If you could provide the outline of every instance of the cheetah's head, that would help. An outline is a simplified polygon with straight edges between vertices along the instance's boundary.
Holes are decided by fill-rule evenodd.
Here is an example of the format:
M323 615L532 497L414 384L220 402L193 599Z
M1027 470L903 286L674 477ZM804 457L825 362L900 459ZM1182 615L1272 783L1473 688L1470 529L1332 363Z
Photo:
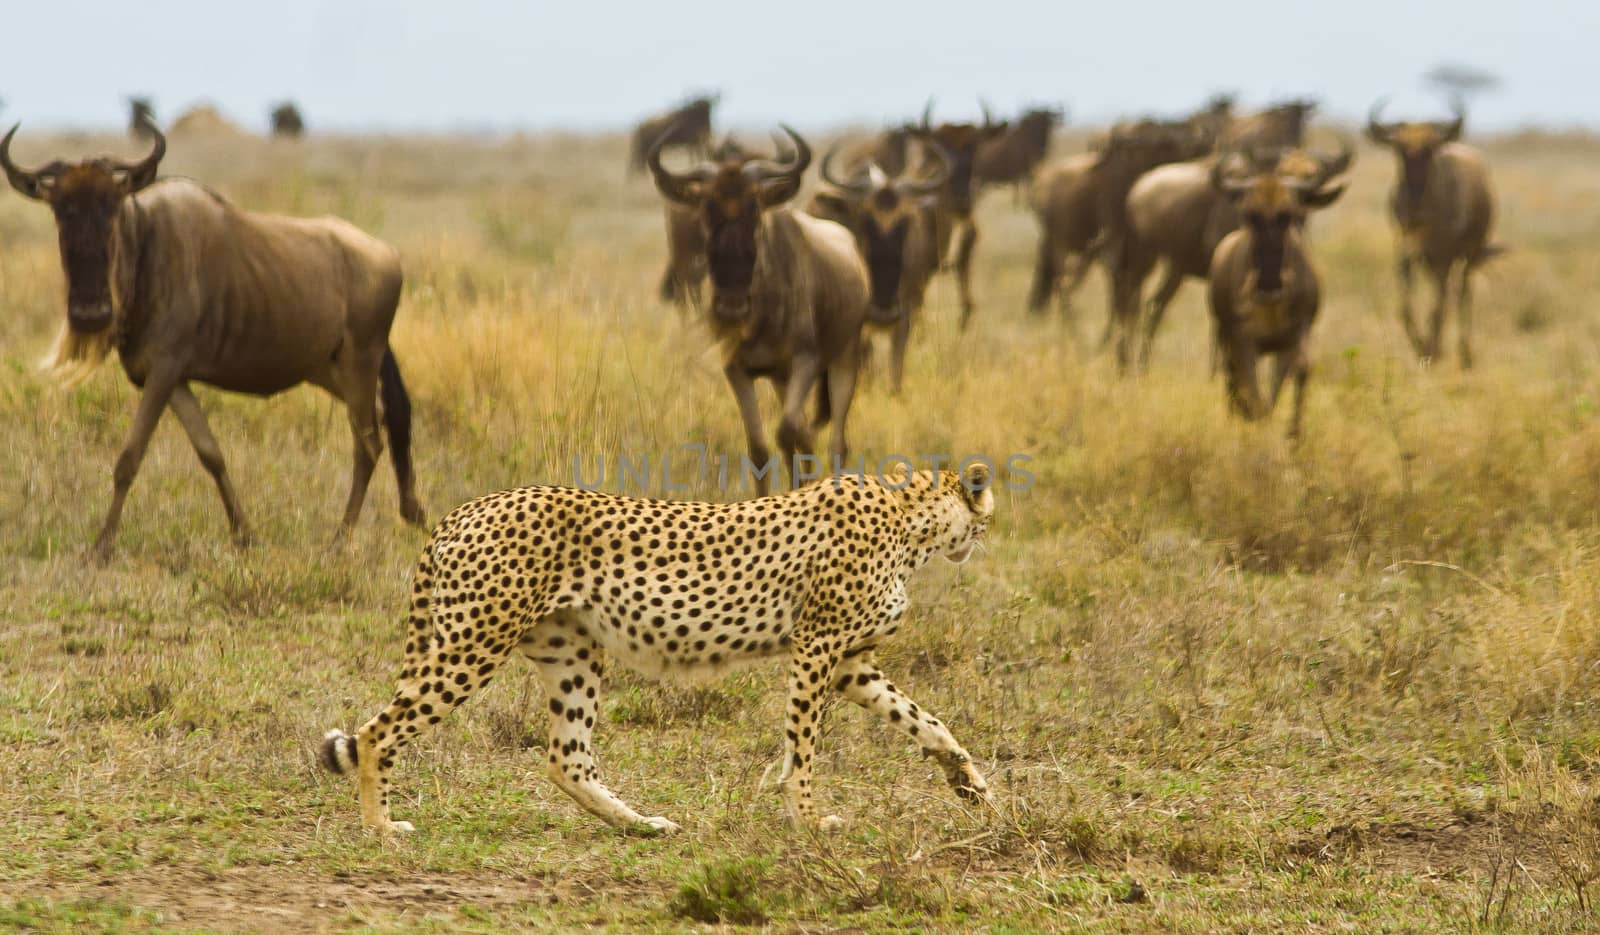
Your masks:
M942 553L949 561L959 564L965 562L983 541L995 508L995 499L991 489L992 480L989 466L981 461L969 465L962 471L941 471L941 494L955 501L950 512L951 524L943 544Z

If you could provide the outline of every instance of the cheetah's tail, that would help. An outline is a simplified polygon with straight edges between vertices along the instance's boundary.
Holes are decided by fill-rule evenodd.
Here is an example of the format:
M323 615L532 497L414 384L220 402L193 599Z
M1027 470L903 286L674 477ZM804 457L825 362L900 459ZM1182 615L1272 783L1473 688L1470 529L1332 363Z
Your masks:
M357 768L358 756L355 739L336 727L326 733L318 753L318 760L325 769L336 774L349 774Z

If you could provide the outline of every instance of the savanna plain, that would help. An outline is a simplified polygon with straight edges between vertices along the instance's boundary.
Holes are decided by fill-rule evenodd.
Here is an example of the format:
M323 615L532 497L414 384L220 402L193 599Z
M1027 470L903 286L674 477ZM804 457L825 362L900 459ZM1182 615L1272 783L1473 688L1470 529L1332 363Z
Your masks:
M878 657L895 681L947 723L991 778L992 805L960 802L903 736L846 703L832 705L818 749L818 805L849 823L827 837L787 829L776 790L783 698L776 664L693 689L611 674L597 738L607 781L631 804L684 825L678 837L625 837L582 812L543 776L543 701L531 666L516 665L399 758L393 809L419 829L396 845L362 831L352 782L320 771L314 749L328 727L356 728L388 699L399 667L407 580L426 533L401 523L386 463L349 542L332 544L348 478L350 442L342 407L311 388L263 401L199 389L257 537L248 551L231 546L215 490L171 417L157 431L107 567L86 560L136 398L113 360L79 389L59 389L33 370L64 318L62 275L49 211L8 193L0 204L0 929L31 931L640 931L752 926L778 931L1595 932L1600 920L1600 399L1600 140L1525 133L1483 141L1501 204L1497 238L1514 247L1479 282L1477 369L1415 362L1398 326L1386 198L1392 157L1364 148L1346 198L1314 219L1310 247L1325 284L1303 440L1230 418L1210 369L1202 288L1185 287L1145 375L1125 379L1095 346L1105 315L1098 272L1067 313L1025 314L1035 222L1004 189L983 196L973 328L958 332L953 282L940 276L912 340L904 395L890 397L883 350L852 411L852 445L861 454L1027 455L1031 486L1001 484L987 551L961 567L937 560L914 580L908 622ZM646 179L623 180L624 141L614 136L172 141L164 171L197 177L245 208L343 216L401 248L408 280L392 340L416 406L415 456L430 520L468 498L512 485L573 482L574 460L646 455L673 458L675 496L725 497L682 444L738 456L744 439L706 330L654 296L664 252L660 200ZM14 147L18 161L138 148L120 136L28 136Z

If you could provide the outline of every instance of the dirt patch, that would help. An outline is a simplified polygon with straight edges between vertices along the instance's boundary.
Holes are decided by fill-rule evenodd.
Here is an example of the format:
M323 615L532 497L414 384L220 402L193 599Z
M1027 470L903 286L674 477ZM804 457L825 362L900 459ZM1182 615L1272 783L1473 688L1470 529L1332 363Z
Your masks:
M57 902L100 900L158 913L163 924L184 928L261 933L300 933L344 929L376 914L386 918L455 917L463 905L492 912L548 903L550 894L541 880L502 875L468 874L318 874L289 868L264 866L232 868L217 872L181 867L155 868L93 881L36 884L31 886L0 885L0 899L34 898Z

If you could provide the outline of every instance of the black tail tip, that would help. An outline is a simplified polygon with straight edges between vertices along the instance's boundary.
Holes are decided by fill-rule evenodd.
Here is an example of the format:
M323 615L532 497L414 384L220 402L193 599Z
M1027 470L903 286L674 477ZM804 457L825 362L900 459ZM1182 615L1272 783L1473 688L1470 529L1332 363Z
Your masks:
M328 771L337 774L348 774L356 768L358 761L357 748L353 738L340 729L332 729L324 737L318 755L319 762Z

